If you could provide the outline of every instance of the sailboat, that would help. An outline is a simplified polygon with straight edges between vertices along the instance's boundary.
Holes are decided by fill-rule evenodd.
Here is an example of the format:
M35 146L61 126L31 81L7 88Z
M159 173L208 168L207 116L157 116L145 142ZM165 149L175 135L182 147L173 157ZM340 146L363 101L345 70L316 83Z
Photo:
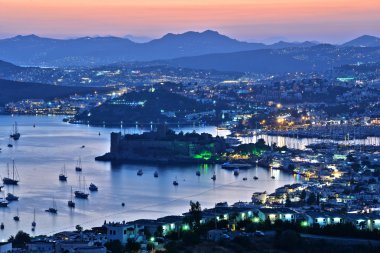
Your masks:
M82 164L80 156L77 162L77 164L75 168L75 169L77 172L81 172L82 170Z
M72 192L72 188L71 186L70 200L68 202L68 206L71 208L75 208L75 202L73 200L72 196L73 196Z
M214 182L216 180L216 176L215 171L214 169L213 176L211 178Z
M179 184L177 178L177 176L173 182L173 185L176 186L180 185Z
M34 215L32 225L32 230L33 230L35 226L36 228L36 222L35 219L36 221L35 216L36 218L35 212L35 208L34 210Z
M8 202L17 201L18 201L19 197L11 193L8 193L6 199Z
M157 178L158 177L158 173L157 169L154 173L154 177Z
M76 198L85 199L87 199L89 194L84 191L86 191L85 180L86 179L82 180L85 182L83 182L84 188L83 186L83 191L81 191L81 178L79 175L79 190L75 191L74 193Z
M8 176L3 178L3 184L8 185L17 185L19 181L18 173L16 168L15 167L15 163L13 159L12 179L11 177L10 179L9 170L9 164L7 164Z
M67 181L67 177L65 164L64 167L63 167L60 175L59 176L59 181Z
M18 129L17 122L15 122L15 124L13 126L13 130L11 134L10 133L10 138L13 138L14 140L18 140L20 137L21 136L19 132L18 133Z
M18 222L20 220L19 215L19 211L17 207L17 212L16 216L13 217L14 220Z
M57 210L55 200L53 197L53 206L48 208L47 210L44 211L54 214L57 214L58 211Z

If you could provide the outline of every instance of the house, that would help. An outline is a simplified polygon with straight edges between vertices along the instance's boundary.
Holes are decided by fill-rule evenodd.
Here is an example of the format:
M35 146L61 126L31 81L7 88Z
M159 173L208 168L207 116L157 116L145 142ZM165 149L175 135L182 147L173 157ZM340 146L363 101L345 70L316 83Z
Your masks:
M42 241L35 241L26 244L27 252L30 253L54 253L55 251L55 244L54 242Z
M309 226L317 224L322 227L328 225L343 223L347 222L346 216L347 215L330 212L306 212L305 215L306 220Z
M0 242L0 253L11 253L12 251L12 243L8 242Z
M75 249L89 246L89 242L87 241L69 240L65 240L61 241L58 241L55 245L55 251L52 251L58 253L71 252L75 252Z
M284 222L295 222L297 217L297 212L291 209L287 208L259 208L258 213L258 215L259 219L263 221L268 220L272 222L270 223L274 223L276 220L280 220Z
M322 212L306 212L305 215L306 220L309 226L316 224L317 224L322 227L323 226L325 226L329 224L328 219L329 221L329 216Z
M77 253L107 253L107 249L105 247L101 246L88 246L86 247L82 247L76 248L74 252Z
M137 235L139 232L140 228L133 223L127 223L123 221L122 223L118 222L111 222L104 224L104 228L105 226L107 230L107 241L110 241L109 242L118 240L124 245L127 243L128 239L135 239Z

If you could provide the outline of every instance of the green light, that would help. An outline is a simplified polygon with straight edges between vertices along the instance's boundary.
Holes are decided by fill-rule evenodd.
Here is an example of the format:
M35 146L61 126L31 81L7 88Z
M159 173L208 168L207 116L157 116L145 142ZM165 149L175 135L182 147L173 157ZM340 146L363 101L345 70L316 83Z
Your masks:
M212 154L211 152L207 150L203 150L200 154L195 154L193 157L193 158L198 159L208 160L212 158Z
M155 240L154 236L153 238L152 236L150 239L150 242L154 242Z
M190 226L186 224L185 223L182 227L182 230L185 231L189 231L190 230Z
M252 219L254 223L259 223L260 221L261 220L257 217L255 217Z
M300 223L301 227L307 227L308 226L308 222L307 221L303 221Z

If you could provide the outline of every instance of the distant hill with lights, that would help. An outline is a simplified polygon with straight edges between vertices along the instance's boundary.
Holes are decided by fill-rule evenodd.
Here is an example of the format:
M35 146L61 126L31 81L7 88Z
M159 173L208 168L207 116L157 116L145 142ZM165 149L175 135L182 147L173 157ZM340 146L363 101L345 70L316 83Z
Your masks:
M0 106L3 106L8 103L12 102L16 102L25 99L42 99L46 100L50 99L67 97L71 95L78 94L87 94L95 92L95 91L104 92L110 89L105 88L99 88L79 87L75 87L57 86L45 84L35 83L29 83L12 81L0 79Z

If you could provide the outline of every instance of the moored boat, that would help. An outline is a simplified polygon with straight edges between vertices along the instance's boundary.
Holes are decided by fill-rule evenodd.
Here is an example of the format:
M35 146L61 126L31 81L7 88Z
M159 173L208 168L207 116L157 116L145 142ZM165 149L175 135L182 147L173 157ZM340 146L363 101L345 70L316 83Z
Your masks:
M8 185L17 185L19 181L18 173L16 168L15 167L15 163L13 159L13 167L12 174L12 178L10 177L9 172L9 164L7 164L7 169L8 173L7 177L4 177L3 180L3 184Z
M91 183L89 187L89 190L92 191L98 191L98 188L95 184Z
M8 202L17 201L18 201L19 197L11 193L8 193L6 199Z

